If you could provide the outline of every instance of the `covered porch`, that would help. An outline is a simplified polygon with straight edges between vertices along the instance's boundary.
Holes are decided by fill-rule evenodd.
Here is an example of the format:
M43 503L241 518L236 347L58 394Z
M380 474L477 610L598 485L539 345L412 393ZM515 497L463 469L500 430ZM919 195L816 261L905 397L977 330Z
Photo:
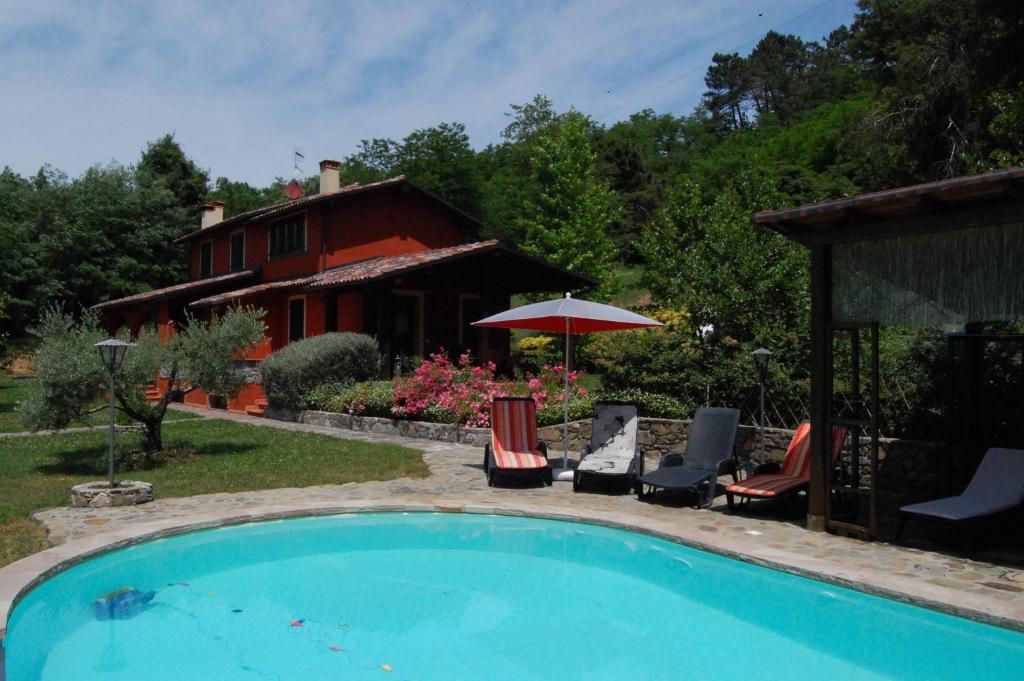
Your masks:
M268 310L269 353L296 339L337 331L352 331L376 336L384 359L383 374L388 378L408 367L411 359L442 350L460 353L468 350L482 362L492 361L504 368L509 368L509 331L498 329L482 329L471 326L471 322L509 307L511 296L517 294L584 290L594 285L594 281L501 245L493 240L400 255L371 258L333 268L310 276L263 283L198 299L190 304L192 310L205 312L238 303L254 305Z
M1024 449L1022 365L1024 346L1021 323L1024 318L1024 169L1015 169L900 188L786 210L757 212L754 224L771 228L811 250L811 388L812 458L807 528L866 538L892 535L891 493L879 491L879 479L886 473L879 452L879 417L879 332L887 327L928 329L943 336L947 345L946 394L932 406L938 423L927 439L944 444L954 465L945 477L941 496L960 493L989 446ZM838 467L833 464L829 440L833 425L849 428L852 443ZM1000 382L1001 400L991 399L994 382ZM917 466L939 465L937 460L917 459Z

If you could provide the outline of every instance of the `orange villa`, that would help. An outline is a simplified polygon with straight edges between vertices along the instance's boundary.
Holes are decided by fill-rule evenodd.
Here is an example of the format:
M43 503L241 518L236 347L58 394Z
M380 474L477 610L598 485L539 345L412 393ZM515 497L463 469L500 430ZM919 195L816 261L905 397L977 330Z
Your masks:
M592 280L504 246L496 240L479 240L482 223L402 176L374 183L342 185L340 162L321 161L319 193L223 219L225 203L216 201L204 206L200 228L176 240L189 248L189 281L97 304L109 332L125 326L135 334L145 324L155 325L165 337L190 314L203 318L234 304L252 305L267 310L268 339L247 351L239 363L253 367L261 359L290 342L332 331L354 331L376 336L384 358L384 376L391 376L398 356L421 356L440 349L471 350L479 359L505 365L509 355L509 331L471 327L473 321L508 308L511 294L576 290L594 285ZM195 390L186 397L187 403L261 414L266 403L255 371L250 383L226 405L210 405L210 396ZM158 381L149 395L156 397L167 387Z

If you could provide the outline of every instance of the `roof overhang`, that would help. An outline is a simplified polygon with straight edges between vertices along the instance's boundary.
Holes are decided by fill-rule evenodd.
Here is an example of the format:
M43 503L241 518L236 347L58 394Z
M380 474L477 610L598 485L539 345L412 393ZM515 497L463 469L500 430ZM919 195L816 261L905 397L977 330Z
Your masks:
M229 285L235 285L256 275L256 270L244 270L222 275L195 280L159 289L144 292L121 298L94 304L93 309L101 310L138 304L146 304L196 293Z
M316 274L255 284L251 286L206 297L190 303L193 308L214 307L275 290L294 289L309 291L341 290L378 284L437 268L458 267L464 269L476 260L479 269L485 270L502 282L505 289L515 293L587 290L597 285L597 281L505 246L495 240L490 240L392 256L381 256L347 264Z
M989 225L995 226L1018 220L1024 212L1024 167L949 179L864 194L848 198L801 206L790 209L754 213L754 223L774 230L791 239L807 246L937 232Z

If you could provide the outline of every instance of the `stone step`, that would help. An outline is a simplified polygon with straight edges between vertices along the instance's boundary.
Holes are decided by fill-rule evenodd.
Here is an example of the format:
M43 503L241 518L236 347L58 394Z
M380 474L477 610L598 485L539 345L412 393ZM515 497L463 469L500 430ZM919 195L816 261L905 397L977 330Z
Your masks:
M260 417L264 416L265 412L265 408L263 406L255 405L250 405L245 407L245 413L252 416L256 416Z

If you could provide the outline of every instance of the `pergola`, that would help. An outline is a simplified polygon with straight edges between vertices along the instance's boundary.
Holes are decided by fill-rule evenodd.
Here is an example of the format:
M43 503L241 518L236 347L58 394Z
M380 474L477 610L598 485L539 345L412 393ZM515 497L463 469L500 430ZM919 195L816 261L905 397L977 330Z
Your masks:
M942 327L964 338L985 341L976 331L986 322L1018 322L1024 317L1024 167L933 182L788 209L755 213L754 224L770 228L811 249L811 391L812 455L807 528L870 537L876 533L874 484L878 456L878 326ZM834 424L851 428L855 456L862 456L860 438L867 437L871 475L869 488L831 479L831 434ZM835 410L833 382L836 366L834 339L845 334L849 341L856 404L842 416ZM831 501L838 490L868 496L871 517L867 525L840 521L831 516ZM866 353L868 380L860 380ZM868 394L857 403L862 389ZM969 409L964 419L974 418Z

